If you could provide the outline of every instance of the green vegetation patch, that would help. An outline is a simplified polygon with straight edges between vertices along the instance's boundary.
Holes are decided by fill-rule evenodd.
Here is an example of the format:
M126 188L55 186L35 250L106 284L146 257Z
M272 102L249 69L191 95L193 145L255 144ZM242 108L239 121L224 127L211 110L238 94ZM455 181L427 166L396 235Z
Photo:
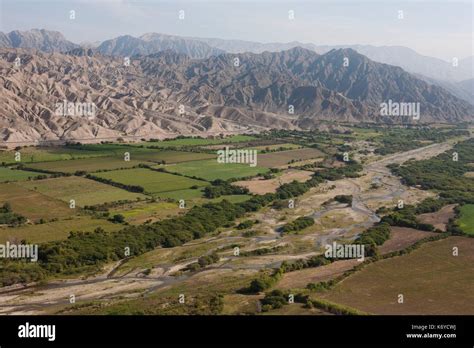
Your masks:
M30 243L41 243L58 240L63 240L67 238L71 231L77 231L92 232L97 228L101 228L109 232L116 231L124 227L121 225L112 223L106 220L91 218L87 216L77 216L68 219L33 225L25 225L20 227L10 228L0 228L0 242L3 243L6 241L18 241L25 240Z
M133 159L138 160L144 160L152 162L169 163L176 163L192 161L216 158L217 154L210 153L192 152L181 151L165 150L156 150L151 152L143 152L136 155L133 155Z
M198 188L210 185L206 182L201 180L196 180L181 176L144 168L136 168L134 169L122 170L99 173L96 174L96 176L126 185L137 185L143 187L146 192L162 197L171 198L170 196L165 194L180 190L188 190L192 187L197 187L186 193L187 197L194 196L198 197L202 195L202 193ZM175 198L173 193L173 198Z
M69 203L71 199L75 200L76 206L82 207L88 205L93 205L122 200L135 200L139 198L143 199L147 197L139 193L134 193L118 188L81 177L71 176L69 177L61 177L36 181L22 182L22 186L50 197L58 199Z
M278 167L286 165L292 163L310 159L320 158L325 155L319 150L314 148L302 148L298 149L285 151L274 152L262 154L257 156L258 162L258 166L263 167Z
M0 182L22 181L27 180L28 180L39 177L41 173L34 172L22 170L13 169L6 167L0 167Z
M310 226L314 225L314 219L310 217L299 217L293 221L283 226L282 231L284 233L291 233L300 231Z
M85 158L109 155L111 154L109 152L99 151L90 151L85 149L69 147L65 146L66 147L31 147L19 148L15 150L4 151L0 151L0 163L6 163L10 164L15 163L21 163L25 164L38 162L51 161L71 160L72 159ZM18 151L20 154L20 162L16 161L15 155Z
M376 137L374 140L380 145L375 150L375 154L385 155L394 153L407 151L428 145L435 142L443 142L450 138L462 136L468 136L469 132L467 130L453 129L431 129L423 128L419 129L415 128L413 129L398 129L390 131L385 130L382 136Z
M243 135L237 135L229 137L214 139L199 138L197 137L193 138L179 137L174 139L161 141L150 141L143 143L137 145L143 145L147 147L152 146L167 148L168 147L196 146L214 145L221 144L228 144L242 142L251 141L257 139L257 138L253 136Z
M463 206L462 206L460 210L460 217L458 221L460 227L465 233L470 235L474 235L474 204L467 204Z
M12 211L11 205L9 203L5 203L0 208L0 225L4 225L17 226L22 224L26 222L26 218Z
M128 168L136 166L143 162L134 160L126 161L122 158L114 157L101 157L97 158L90 158L73 160L63 161L46 162L31 164L25 167L38 170L43 170L51 172L69 173L72 174L78 172L92 173L103 170L112 170L122 168Z
M60 200L52 198L39 192L37 192L21 186L17 183L4 183L0 185L0 204L8 203L11 204L13 211L26 217L34 222L36 222L42 219L47 220L61 218L65 218L73 215L77 212L69 208L68 204ZM43 182L44 180L27 182L31 184Z
M254 176L258 174L262 174L268 172L268 168L254 167L244 164L224 163L220 163L216 160L204 160L200 161L187 162L165 167L170 172L182 174L191 177L199 178L210 181L218 179L224 180L241 178Z
M441 197L445 202L445 204L454 203L474 203L474 178L465 177L464 174L472 170L470 163L474 162L474 139L470 139L466 141L458 143L453 149L428 160L416 161L410 161L401 166L395 164L389 166L394 174L402 177L404 184L411 186L419 185L422 189L439 191Z
M260 152L258 153L274 152L290 150L298 149L302 147L303 146L295 144L289 143L284 143L282 144L276 144L266 145L252 146L251 149L255 149Z
M124 216L127 222L132 223L143 223L149 219L160 219L172 216L177 215L180 210L177 203L165 202L158 202L140 201L115 207L109 210L111 216L116 214L120 214Z

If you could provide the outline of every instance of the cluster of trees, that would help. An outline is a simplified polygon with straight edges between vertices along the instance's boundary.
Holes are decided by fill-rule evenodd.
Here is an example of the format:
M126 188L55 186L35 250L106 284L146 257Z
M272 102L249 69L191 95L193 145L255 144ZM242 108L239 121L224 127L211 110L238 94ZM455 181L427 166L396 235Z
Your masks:
M125 221L125 217L121 214L114 214L110 219L109 217L109 221L113 222L114 223L124 223Z
M474 179L465 176L466 173L473 171L472 163L474 163L474 140L472 138L454 145L453 149L427 160L419 161L411 161L402 166L398 165L389 166L393 173L401 177L404 183L411 186L418 185L424 189L429 189L438 191L440 197L436 199L426 199L415 208L409 206L395 212L384 218L386 222L394 225L410 227L427 230L434 230L433 226L426 224L419 224L413 215L436 211L446 204L474 204ZM464 233L454 218L448 222L447 229L452 234L460 235Z
M398 152L407 151L426 145L422 141L442 142L452 137L463 136L468 136L469 132L465 130L454 129L450 130L441 131L437 129L419 128L421 129L407 129L394 131L390 131L377 138L376 141L380 142L381 146L374 150L375 154L385 155Z
M287 233L296 232L304 229L310 226L314 225L314 219L310 217L299 217L293 221L283 226L282 231L283 233Z
M258 196L254 196L250 199L244 202L238 204L239 206L243 208L248 212L254 212L259 210L263 207L271 203L275 198L275 194L273 194L269 193L264 195Z
M242 235L243 237L248 238L256 236L256 235L260 233L259 232L254 230L248 230L250 231L246 231L242 233Z
M309 296L301 293L294 294L294 303L304 303L306 308L312 308L314 307L323 309L324 311L339 315L364 315L366 313L347 307L324 300L318 299L310 299ZM262 305L262 311L265 312L275 309L281 308L289 303L290 295L291 295L288 291L274 290L265 295L260 301Z
M299 259L291 262L285 261L281 264L280 269L282 273L290 272L307 268L311 268L323 266L335 261L335 258L328 259L323 255L318 255L305 259Z
M323 281L316 283L311 283L307 284L306 288L312 291L323 291L331 289L336 283L336 281L337 280L333 279L328 281Z
M41 275L59 273L73 273L100 266L104 262L121 259L126 256L135 256L151 250L158 246L167 247L177 246L196 238L200 238L207 234L245 214L245 209L240 206L224 201L217 203L211 203L198 207L194 207L185 215L154 223L137 226L129 226L115 233L108 233L99 228L92 232L77 232L71 233L67 240L50 242L40 245L38 263L42 271Z
M34 168L28 167L21 163L22 164L18 164L17 169L40 173L45 174L50 174L49 177L53 178L65 176L70 176L73 174L54 171L52 171L44 169ZM49 176L43 175L41 175L41 178L46 178Z
M434 231L434 225L418 222L415 214L419 214L415 206L407 205L400 209L398 207L391 213L382 217L381 222L392 226L407 227L427 231ZM427 206L423 207L427 209ZM418 211L422 211L421 209Z
M211 182L211 186L205 187L204 192L204 197L212 199L213 198L217 198L223 195L238 195L249 194L249 189L241 187L232 185L228 182L220 179L218 179Z
M256 249L248 251L241 252L240 255L243 256L257 256L264 255L277 252L280 251L286 247L284 246L276 246L274 247L268 247Z
M216 252L210 253L212 254L201 256L198 260L198 261L187 266L186 269L190 271L196 271L207 266L212 264L218 262L220 258Z
M318 178L323 181L327 180L331 181L343 179L345 177L354 178L359 176L359 172L364 168L359 163L353 160L351 160L346 162L346 165L342 167L336 168L327 169L323 171L319 171L315 173L314 178Z
M36 263L20 260L22 261L14 260L0 259L0 284L2 287L20 283L25 283L23 284L39 281L46 276L46 271Z
M367 313L342 305L330 302L326 300L318 299L307 299L306 305L309 309L314 307L319 308L326 312L332 313L338 315L366 315Z
M256 223L259 221L255 220L246 220L242 222L237 226L238 231L239 230L243 230L251 227Z
M27 221L27 219L23 216L13 212L10 203L6 202L1 208L0 206L0 225L7 224L5 225L16 226L21 225Z
M276 197L280 199L287 199L301 195L308 191L310 188L315 186L322 181L317 182L311 179L304 183L296 181L290 183L286 183L282 185L277 189L276 193Z
M139 198L135 199L137 200L119 200L111 202L101 203L103 204L91 205L92 206L87 205L83 207L85 210L89 210L95 212L103 212L108 211L109 208L112 208L122 206L126 204L142 200ZM153 202L153 199L147 199L151 202Z
M471 165L474 161L474 139L470 139L456 145L453 149L428 160L416 161L411 161L402 166L396 165L391 165L390 168L394 174L400 176L405 184L411 186L418 185L425 189L432 189L444 192L456 191L456 194L450 194L454 196L459 192L469 192L471 197L474 195L474 180L465 177L464 174L473 170Z
M390 224L383 222L381 222L376 225L368 229L358 236L354 243L365 245L365 256L369 256L368 257L377 255L377 246L381 245L390 238Z
M242 292L246 293L258 293L268 289L275 285L281 278L283 274L282 270L278 269L272 274L270 275L267 274L260 277L256 279L252 280L249 287Z
M446 204L443 200L432 198L426 198L415 207L415 213L417 214L430 213L435 212L439 210Z
M282 146L278 146L280 147L274 148L266 147L265 149L261 150L259 150L259 153L263 154L268 153L278 152L290 150L291 150L295 149L292 147L286 146L288 147ZM292 163L297 162L294 159Z
M291 294L287 290L286 292L277 289L265 294L264 298L260 300L262 306L261 308L263 312L266 312L273 309L277 309L282 307L285 305L289 304ZM293 295L293 299L295 303L306 303L309 296L298 293Z
M336 195L334 198L334 200L340 203L351 205L352 205L353 196L351 195Z
M274 201L273 202L271 206L275 209L280 210L284 209L289 208L289 204L288 200L278 199Z

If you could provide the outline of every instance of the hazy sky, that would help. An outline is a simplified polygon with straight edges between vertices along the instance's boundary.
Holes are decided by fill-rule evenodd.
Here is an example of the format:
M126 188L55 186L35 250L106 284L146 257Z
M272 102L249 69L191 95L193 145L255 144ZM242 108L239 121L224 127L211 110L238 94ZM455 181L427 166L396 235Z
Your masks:
M212 37L267 42L280 42L297 41L331 45L344 44L398 45L409 47L423 54L449 60L453 57L463 58L473 54L473 0L452 1L448 0L417 0L405 1L379 0L375 1L341 0L284 1L256 0L252 1L220 0L170 1L158 0L48 0L0 0L0 30L4 32L40 28L60 31L72 42L99 41L126 34L138 36L148 32L155 32L187 36ZM184 10L185 20L178 19L179 10ZM76 19L70 19L70 10L75 10ZM290 10L294 10L294 20L288 19ZM403 19L398 19L399 10L403 11Z

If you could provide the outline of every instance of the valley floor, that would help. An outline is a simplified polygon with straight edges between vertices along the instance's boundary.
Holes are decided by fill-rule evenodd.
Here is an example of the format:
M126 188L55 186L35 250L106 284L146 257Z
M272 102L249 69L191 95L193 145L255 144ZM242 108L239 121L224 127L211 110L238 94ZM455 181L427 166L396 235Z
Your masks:
M225 229L211 236L169 249L159 248L132 259L110 264L101 273L94 276L52 280L43 285L13 286L0 289L0 314L48 314L61 312L68 313L107 313L107 306L130 301L142 301L146 304L146 298L160 296L172 298L174 293L192 296L207 287L209 291L232 290L224 296L224 313L257 313L260 295L250 296L235 294L236 290L245 286L260 273L278 266L284 261L304 258L322 253L325 244L341 240L352 240L361 232L380 220L375 211L382 206L395 206L400 199L406 204L417 203L428 197L435 196L431 192L405 186L385 166L394 163L402 163L411 159L427 159L444 152L452 146L452 140L368 161L360 177L330 181L311 190L296 200L295 209L276 210L268 207L245 218L259 221L252 229L259 232L255 236L244 238L239 231L232 228ZM349 260L316 269L308 269L286 274L276 287L282 289L303 288L310 282L332 279L355 266L357 261ZM356 295L354 288L348 293L344 281L340 288L325 296L332 301L339 302L371 312L390 313L395 311L376 310L374 306L362 305L350 300ZM316 223L299 234L281 234L281 226L299 216L312 216ZM195 272L184 271L188 265L197 261L200 256L208 254L228 246L228 251L220 253L219 262ZM404 236L386 247L387 252L412 244L430 232L416 232L408 236ZM265 255L234 256L233 245L239 245L240 253L261 248L276 248L275 252ZM324 204L338 195L353 195L352 205L336 203ZM304 314L322 314L319 310L310 310L297 309ZM474 269L466 269L466 277L472 277ZM70 296L75 295L76 305L71 305ZM367 304L373 301L367 297ZM364 291L362 286L356 291ZM292 307L285 314L291 313Z

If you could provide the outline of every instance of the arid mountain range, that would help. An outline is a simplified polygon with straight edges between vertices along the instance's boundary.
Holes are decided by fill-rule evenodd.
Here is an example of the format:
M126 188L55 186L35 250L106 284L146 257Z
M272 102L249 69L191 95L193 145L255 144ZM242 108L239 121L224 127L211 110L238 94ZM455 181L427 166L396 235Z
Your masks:
M116 138L122 136L161 138L178 134L194 134L198 135L250 131L272 128L299 128L310 129L319 127L322 120L338 122L428 123L433 122L461 122L474 120L474 107L466 101L456 97L447 90L417 77L396 66L376 62L350 48L333 49L321 55L311 50L300 47L261 53L225 53L225 49L197 39L169 37L158 34L146 34L139 38L123 37L101 43L98 47L85 49L66 40L60 33L37 30L23 34L19 31L0 35L0 64L0 138L9 144L50 140L72 140ZM420 120L405 116L381 116L381 104L390 101L397 103L420 103ZM65 103L94 105L94 117L58 114L58 106ZM130 57L130 64L126 63L126 57Z
M302 47L320 54L326 53L333 49L351 48L375 61L401 67L408 72L421 75L431 79L452 82L458 82L474 78L474 56L465 58L453 57L451 62L447 62L440 59L422 55L412 49L401 46L344 45L317 45L310 43L303 43L295 41L286 43L262 43L249 41L212 38L184 37L157 33L149 33L136 37L126 35L101 42L76 44L69 41L59 32L41 29L34 29L27 31L13 31L6 34L0 33L0 47L19 48L33 48L48 52L64 52L80 46L87 48L96 48L99 53L110 55L130 56L136 54L146 55L169 49L185 54L192 58L205 58L223 53L262 53L266 51L275 52L286 50L296 47Z

